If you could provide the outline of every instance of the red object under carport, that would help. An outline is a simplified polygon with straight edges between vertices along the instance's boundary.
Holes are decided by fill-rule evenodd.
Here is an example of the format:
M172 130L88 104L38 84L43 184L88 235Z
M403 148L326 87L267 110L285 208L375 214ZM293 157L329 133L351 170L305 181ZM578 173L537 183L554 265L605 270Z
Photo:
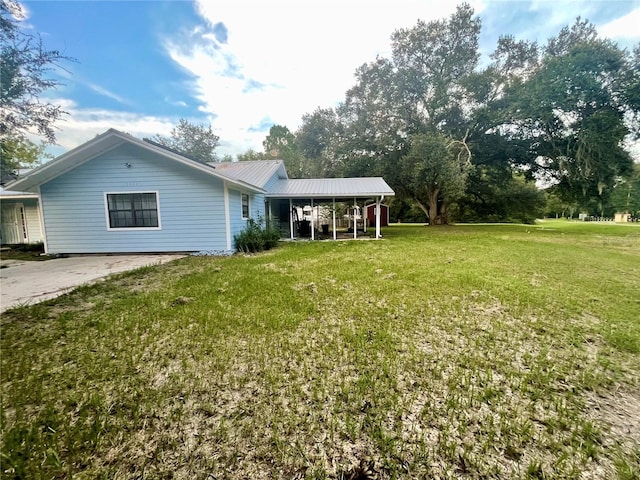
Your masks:
M376 206L375 203L366 206L366 210L365 214L368 222L368 227L375 227L376 223L376 214L375 210ZM381 215L380 220L380 226L389 226L389 209L388 205L380 204Z

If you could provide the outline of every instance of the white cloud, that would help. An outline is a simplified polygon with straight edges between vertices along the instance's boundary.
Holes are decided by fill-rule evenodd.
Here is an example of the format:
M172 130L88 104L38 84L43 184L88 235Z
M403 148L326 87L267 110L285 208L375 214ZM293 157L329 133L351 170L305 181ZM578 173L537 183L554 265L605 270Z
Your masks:
M617 39L622 39L635 41L640 40L640 8L637 8L626 15L598 27L600 35L616 40Z
M131 105L131 102L105 88L98 85L90 82L86 82L86 85L92 90L101 95L114 100L122 104L127 105Z
M195 97L202 102L202 111L210 116L210 120L222 142L220 153L239 153L250 147L259 150L266 133L249 131L268 118L293 130L298 127L303 114L312 112L317 107L331 107L344 98L346 90L354 84L353 74L359 65L375 59L376 55L389 55L390 33L399 28L413 26L418 19L431 20L446 17L454 11L458 1L425 2L418 0L405 0L393 2L335 1L291 1L257 2L248 0L232 2L209 2L202 0L197 3L197 10L211 27L221 22L227 27L227 43L219 43L213 34L195 30L188 42L183 38L167 40L165 46L170 56L175 62L195 76ZM262 88L251 88L250 81L261 83ZM479 1L475 3L477 13L482 10L483 4Z
M65 98L47 100L59 106L70 114L62 118L56 125L59 129L56 133L58 145L48 149L50 153L57 155L76 147L111 128L116 128L139 138L148 137L158 134L168 135L176 122L171 119L127 112L120 112L102 109L80 109L74 101Z

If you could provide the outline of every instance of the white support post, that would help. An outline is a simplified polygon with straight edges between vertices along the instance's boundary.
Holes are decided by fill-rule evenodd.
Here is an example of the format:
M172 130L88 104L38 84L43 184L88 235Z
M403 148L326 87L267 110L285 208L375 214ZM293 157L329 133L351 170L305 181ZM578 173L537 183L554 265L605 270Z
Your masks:
M294 234L293 215L293 208L292 199L289 199L289 213L290 233L290 237L292 241L294 238Z
M364 233L368 232L367 231L368 216L367 205L365 201L364 206L362 211L363 229Z
M357 213L357 202L356 198L354 198L353 217L354 222L353 223L353 227L354 239L357 239L357 221L356 217Z
M335 197L332 201L333 206L332 210L332 214L333 240L337 240L336 225L336 214Z
M377 197L379 198L376 198L376 239L381 238L380 230L381 220L380 218L381 214L381 197Z
M311 239L312 241L315 240L314 225L314 209L313 198L311 198Z

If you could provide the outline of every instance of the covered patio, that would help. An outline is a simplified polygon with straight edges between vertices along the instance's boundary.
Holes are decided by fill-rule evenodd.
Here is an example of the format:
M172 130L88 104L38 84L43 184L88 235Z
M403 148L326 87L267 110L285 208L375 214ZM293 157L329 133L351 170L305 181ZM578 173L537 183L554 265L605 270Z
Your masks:
M359 221L365 233L367 229L367 221L363 207L374 202L375 208L375 238L380 238L381 216L380 206L384 198L394 196L394 192L381 177L367 177L363 178L294 179L279 179L271 186L265 197L268 217L278 219L284 236L294 239L304 237L316 241L321 230L324 238L329 234L329 225L333 241L338 239L338 219L336 214L337 204L347 204L348 223L354 239L358 238ZM309 232L305 230L307 221Z

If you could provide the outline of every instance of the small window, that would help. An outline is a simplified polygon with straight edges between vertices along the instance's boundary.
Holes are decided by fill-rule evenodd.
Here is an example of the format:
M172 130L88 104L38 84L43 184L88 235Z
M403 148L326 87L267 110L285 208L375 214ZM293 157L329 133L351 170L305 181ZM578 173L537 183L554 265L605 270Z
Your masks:
M250 208L249 201L249 195L247 194L243 194L241 195L242 207L242 218L244 219L248 219L249 217Z
M159 228L159 222L157 193L120 193L106 194L108 214L108 223L110 229L144 228Z

